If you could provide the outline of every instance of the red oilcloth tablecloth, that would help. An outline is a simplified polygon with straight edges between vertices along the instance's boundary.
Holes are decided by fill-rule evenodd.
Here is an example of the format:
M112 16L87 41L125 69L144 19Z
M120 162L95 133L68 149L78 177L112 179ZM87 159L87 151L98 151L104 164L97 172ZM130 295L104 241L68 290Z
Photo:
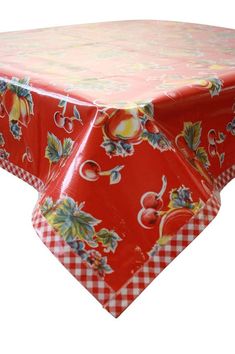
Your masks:
M53 28L0 34L0 165L32 185L39 191L39 198L33 213L33 225L39 236L45 244L60 261L98 300L113 316L118 316L165 267L196 237L217 214L220 204L219 191L235 176L235 30L183 23L150 21L126 21Z

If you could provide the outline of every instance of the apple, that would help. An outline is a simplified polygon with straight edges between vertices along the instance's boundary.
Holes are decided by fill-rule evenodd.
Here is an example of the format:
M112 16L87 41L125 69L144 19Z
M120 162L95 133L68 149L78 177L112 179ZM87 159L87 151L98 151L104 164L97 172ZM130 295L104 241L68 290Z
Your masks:
M116 141L121 140L125 140L131 142L138 141L143 130L141 122L137 114L137 112L129 110L117 110L117 112L110 118L106 122L104 126L104 131L107 136L112 140Z
M148 229L154 228L157 223L159 220L159 214L155 209L151 208L144 209L143 207L138 214L137 218L140 225L145 228Z

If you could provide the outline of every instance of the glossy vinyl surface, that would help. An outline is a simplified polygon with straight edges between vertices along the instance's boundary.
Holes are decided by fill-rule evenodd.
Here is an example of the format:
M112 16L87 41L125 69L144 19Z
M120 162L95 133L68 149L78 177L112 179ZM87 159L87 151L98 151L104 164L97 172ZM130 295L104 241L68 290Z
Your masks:
M145 278L140 275L153 259L174 246L179 230L197 220L212 198L218 199L218 178L234 167L235 127L235 59L235 30L183 23L154 21L124 21L53 28L0 34L0 165L31 183L34 178L38 181L40 192L35 215L42 221L37 226L34 218L34 227L43 241L71 272L114 316L118 316L151 281L146 280L132 286L130 298L128 285L133 283L133 277ZM61 246L58 254L45 238L45 226L50 230L51 238ZM87 285L88 274L83 278L79 277L87 267L92 288ZM159 264L159 270L155 272L153 279L171 260ZM195 238L203 228L199 225Z

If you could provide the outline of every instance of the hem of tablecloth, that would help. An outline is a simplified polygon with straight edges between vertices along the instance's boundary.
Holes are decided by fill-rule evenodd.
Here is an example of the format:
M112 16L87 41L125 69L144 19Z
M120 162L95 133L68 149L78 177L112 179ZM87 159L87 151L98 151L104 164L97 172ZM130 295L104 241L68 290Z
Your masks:
M20 167L14 164L8 160L0 157L0 167L1 167L12 174L16 176L35 188L39 193L41 192L44 186L44 185L43 181L36 176L27 171Z
M215 181L215 188L213 192L206 202L203 208L189 220L189 222L181 227L172 238L168 244L160 247L156 255L152 256L127 282L105 305L105 309L115 317L118 317L141 293L184 249L197 237L201 234L201 233L217 215L221 206L220 197L220 192L235 176L235 165L233 165L218 176Z
M93 269L86 264L56 232L48 223L41 213L38 203L33 212L32 220L33 226L42 241L56 257L79 282L100 302L107 311L115 317L119 316L161 272L164 268L176 258L205 228L216 216L220 207L220 195L219 193L228 182L235 177L235 165L222 173L215 181L215 190L207 201L202 209L190 219L188 223L182 226L168 244L160 247L155 256L152 256L118 291L114 291L103 279L99 277ZM23 180L34 187L40 192L44 184L40 179L7 160L0 158L0 166Z

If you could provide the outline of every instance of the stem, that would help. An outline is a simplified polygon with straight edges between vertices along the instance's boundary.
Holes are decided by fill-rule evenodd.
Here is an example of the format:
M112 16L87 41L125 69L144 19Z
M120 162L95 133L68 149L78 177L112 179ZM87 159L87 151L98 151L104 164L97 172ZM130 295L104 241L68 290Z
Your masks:
M69 102L65 101L65 104L62 111L62 115L65 116L65 114L67 107L67 103ZM68 95L67 96L68 98Z
M48 182L50 175L51 171L51 167L52 163L50 161L49 166L48 173L46 182Z
M161 189L157 195L158 195L158 198L161 198L165 191L167 186L167 180L165 175L163 175L162 178L162 185Z

